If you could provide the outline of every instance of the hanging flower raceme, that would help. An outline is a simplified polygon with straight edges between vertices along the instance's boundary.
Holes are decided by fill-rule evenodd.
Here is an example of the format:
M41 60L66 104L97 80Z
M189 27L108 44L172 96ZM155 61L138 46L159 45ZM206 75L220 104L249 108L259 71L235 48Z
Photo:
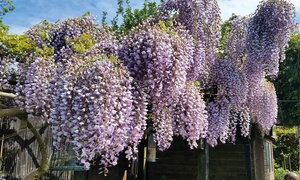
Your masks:
M185 89L184 93L182 93L176 106L173 113L174 119L173 124L174 122L173 128L174 134L182 136L185 139L187 139L191 149L198 147L197 141L201 138L201 139L206 138L208 126L206 106L199 88L195 86L195 85L191 83L187 83Z
M254 98L256 99L252 101L251 111L252 119L252 123L257 123L262 130L266 132L270 130L273 125L277 122L277 115L278 111L277 106L277 98L275 88L273 84L274 83L269 82L267 80L260 82L260 87Z
M193 36L195 44L195 50L193 58L193 62L189 70L189 79L192 81L198 80L202 82L206 82L206 78L208 78L211 64L213 64L216 57L217 47L219 43L220 35L220 23L221 25L220 11L216 0L170 0L162 5L161 10L162 13L167 15L177 13L175 21L176 21L183 25L190 33Z
M269 0L267 1L262 1L258 7L255 13L250 17L249 22L247 38L248 59L247 64L248 68L255 73L259 71L265 71L266 76L274 76L276 77L278 73L279 61L283 61L285 58L285 54L284 52L288 45L289 38L294 29L295 9L294 5L289 2L281 0Z
M71 73L57 74L57 92L54 100L55 106L51 113L51 119L54 145L59 149L64 147L64 143L71 143L79 161L84 165L86 169L90 169L90 163L97 157L101 157L100 165L107 167L116 165L120 153L127 148L127 156L130 160L136 152L137 147L143 135L146 126L145 117L146 105L144 101L133 97L132 80L127 70L120 63L105 59L103 60L98 60L93 63L81 66ZM133 109L136 107L140 109Z
M229 103L228 99L224 97L219 97L221 98L214 100L217 102L211 102L207 105L208 117L208 134L206 139L208 144L212 146L216 146L218 143L217 139L220 139L224 144L228 138L228 135L227 135L229 127L230 117L230 112Z
M71 121L73 117L72 111L73 103L72 105L74 89L76 81L76 77L78 77L81 72L79 69L84 66L84 61L80 58L79 58L74 55L73 56L69 56L62 61L58 61L56 64L56 68L54 73L52 79L53 84L51 85L51 89L55 90L52 97L53 108L51 109L50 120L52 130L53 144L55 148L59 150L63 150L65 145L70 143L71 139L71 129L72 125ZM61 52L65 52L62 49Z
M236 59L229 59L229 57L225 57L227 58L217 60L212 68L210 79L210 87L217 93L210 95L213 97L212 101L208 105L209 121L208 136L209 142L212 146L216 145L218 137L224 144L227 140L234 141L236 133L236 127L239 121L239 115L246 117L248 116L241 114L244 112L243 108L247 102L248 92L248 85L246 77L239 67Z
M9 66L9 59L5 57L2 57L0 60L0 90L4 89L8 84L8 78L9 74L8 76Z
M237 17L233 20L231 30L228 36L228 39L226 47L226 54L228 59L230 59L235 62L238 67L242 69L247 58L247 47L246 37L248 32L247 29L248 28L249 18L241 17Z
M54 60L50 59L37 58L34 62L29 65L27 72L26 70L25 82L23 86L24 89L17 89L21 92L17 91L18 98L17 96L20 108L24 102L25 111L31 116L41 116L41 120L48 123L49 119L50 110L52 107L52 94L53 90L51 88L51 83L52 77L55 67ZM24 96L20 95L23 94Z
M285 60L284 53L285 49L288 45L289 38L294 29L295 8L293 4L289 2L280 0L270 0L268 1L262 1L253 15L249 18L249 22L247 30L246 42L247 56L244 67L245 72L248 80L249 88L249 92L248 101L251 120L257 123L265 130L270 128L275 123L276 119L274 113L277 108L277 104L273 102L268 102L268 109L263 109L262 104L266 103L265 97L267 96L273 99L274 92L265 90L266 83L265 82L265 77L277 77L279 62ZM267 112L272 114L265 114L263 110L267 110Z

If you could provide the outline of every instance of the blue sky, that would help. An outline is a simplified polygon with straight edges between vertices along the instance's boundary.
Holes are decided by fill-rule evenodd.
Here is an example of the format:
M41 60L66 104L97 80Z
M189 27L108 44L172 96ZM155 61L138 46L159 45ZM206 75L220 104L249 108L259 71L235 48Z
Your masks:
M14 0L15 10L9 13L4 16L4 23L10 26L10 34L21 34L25 32L32 26L44 20L51 22L55 22L60 19L60 20L64 20L70 18L77 17L81 17L85 13L89 11L93 15L97 16L97 21L101 22L101 16L103 11L107 11L108 13L107 21L109 22L115 14L117 7L117 0ZM233 13L244 16L250 14L254 12L260 0L218 0L221 11L221 15L223 20L228 19L231 15ZM300 24L300 0L291 0L291 2L295 4L297 13L297 17L296 21ZM142 7L144 0L131 0L131 6L133 9ZM147 0L153 2L160 2L160 0Z

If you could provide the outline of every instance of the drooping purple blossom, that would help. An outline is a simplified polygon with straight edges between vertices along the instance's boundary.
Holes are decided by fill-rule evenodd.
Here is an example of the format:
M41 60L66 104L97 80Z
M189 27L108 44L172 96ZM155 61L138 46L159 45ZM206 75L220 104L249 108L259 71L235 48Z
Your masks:
M190 68L188 72L188 78L192 81L198 81L206 83L207 77L208 79L211 64L213 64L215 60L220 37L220 23L221 25L220 11L216 0L169 0L162 5L161 9L162 13L168 15L172 14L177 13L175 21L176 21L183 25L189 32L193 36L194 40L195 51L193 56L193 60Z
M55 65L51 59L48 60L44 59L36 59L36 61L32 63L27 72L24 91L26 100L25 101L25 106L26 110L29 114L36 115L40 115L46 122L49 118L49 110L52 108L50 103L52 98L51 95L51 91L50 87L54 68Z
M174 109L173 114L173 130L175 135L179 135L188 141L191 149L198 147L198 140L206 138L207 134L208 127L208 123L207 118L208 118L205 101L203 99L203 94L201 94L199 88L193 84L187 83L183 93L180 96L179 100Z
M55 106L51 112L51 119L53 134L53 139L55 147L59 149L64 147L64 143L71 143L76 154L79 162L84 165L86 169L90 169L90 162L98 156L102 156L100 164L106 168L117 164L119 154L127 148L128 158L132 159L136 152L137 146L142 138L146 125L146 105L142 97L136 100L133 96L133 90L131 86L132 80L127 70L119 63L114 63L107 60L99 60L92 63L82 64L78 67L72 70L73 67L68 68L69 71L64 74L59 73L56 75L57 79L57 92L54 100Z
M9 72L8 74L9 68L9 59L5 57L2 57L0 60L0 90L5 89L5 88L8 84L8 80Z

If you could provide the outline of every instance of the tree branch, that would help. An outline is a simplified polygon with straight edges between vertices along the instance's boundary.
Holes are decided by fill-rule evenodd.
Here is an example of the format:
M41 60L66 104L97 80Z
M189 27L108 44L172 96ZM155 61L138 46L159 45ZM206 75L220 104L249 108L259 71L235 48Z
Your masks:
M0 92L0 96L10 98L14 98L17 96L15 94L11 93Z
M15 116L19 115L26 114L26 111L22 110L18 108L11 108L9 109L0 109L0 118L3 117L11 116Z
M50 164L49 163L48 159L48 155L45 142L44 141L41 135L33 125L28 121L27 117L23 117L25 116L21 117L20 118L27 121L27 126L28 128L33 134L35 136L39 146L39 149L41 153L42 157L40 167L34 171L28 174L24 179L25 180L39 179L40 177L46 173L49 169Z

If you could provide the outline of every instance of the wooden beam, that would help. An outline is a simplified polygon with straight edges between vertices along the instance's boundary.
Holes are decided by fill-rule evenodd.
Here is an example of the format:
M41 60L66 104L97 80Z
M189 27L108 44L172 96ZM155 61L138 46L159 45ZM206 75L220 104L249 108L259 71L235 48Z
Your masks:
M0 118L3 117L11 116L15 116L19 115L26 114L26 111L22 110L18 108L11 108L9 109L0 109Z
M14 98L17 96L15 94L11 93L0 92L0 96L10 98Z

